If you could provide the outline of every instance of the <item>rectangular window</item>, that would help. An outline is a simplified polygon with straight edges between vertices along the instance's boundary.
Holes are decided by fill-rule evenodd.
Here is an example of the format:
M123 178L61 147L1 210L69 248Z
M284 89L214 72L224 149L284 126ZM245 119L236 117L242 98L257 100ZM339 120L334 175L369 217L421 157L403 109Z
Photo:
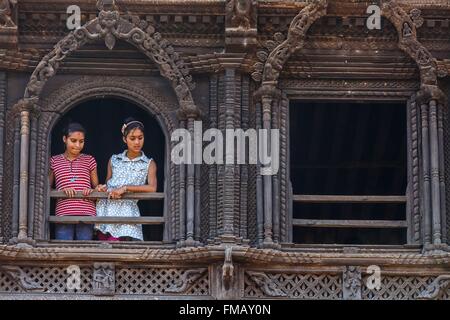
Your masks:
M398 103L344 103L290 102L290 130L291 178L293 189L293 242L305 244L385 244L392 245L405 244L407 235L406 210L407 160L406 133L406 104Z

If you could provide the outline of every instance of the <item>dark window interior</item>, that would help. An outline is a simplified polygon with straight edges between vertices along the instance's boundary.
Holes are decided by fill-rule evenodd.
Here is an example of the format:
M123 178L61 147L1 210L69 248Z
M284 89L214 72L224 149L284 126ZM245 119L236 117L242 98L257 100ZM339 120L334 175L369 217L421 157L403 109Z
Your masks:
M127 147L122 140L121 129L124 120L131 116L143 122L145 126L145 134L144 153L155 161L158 167L157 175L158 181L158 192L164 192L165 150L165 138L158 121L147 112L133 103L119 99L96 99L79 104L63 116L54 127L51 136L51 155L59 154L64 152L64 145L62 139L62 128L70 121L80 122L87 130L85 146L83 152L94 156L97 162L99 179L100 183L105 183L108 162L111 155L123 152ZM163 216L163 200L160 201L140 201L139 205L141 216ZM163 235L163 226L143 225L145 241L162 241ZM54 213L55 200L51 200L51 213ZM51 225L50 236L54 239L53 227Z
M291 178L294 195L377 195L384 196L405 195L407 180L406 105L399 103L333 103L293 102L290 106L290 130ZM293 219L371 220L406 220L406 209L404 204L328 203L293 203ZM373 229L298 227L294 227L293 238L294 243L333 244L406 244L406 228L393 228Z

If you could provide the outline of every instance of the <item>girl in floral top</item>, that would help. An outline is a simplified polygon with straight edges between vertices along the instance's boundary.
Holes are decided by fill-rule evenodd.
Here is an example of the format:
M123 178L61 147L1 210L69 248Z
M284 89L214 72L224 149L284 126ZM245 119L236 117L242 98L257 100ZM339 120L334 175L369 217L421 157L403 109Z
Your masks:
M144 127L143 123L132 118L128 118L122 128L123 141L127 144L127 149L120 154L113 155L108 163L107 180L106 185L99 186L99 191L109 192L109 199L104 199L97 202L97 216L114 217L140 217L140 212L136 200L120 199L127 193L133 193L156 192L157 186L157 180L156 176L157 168L154 160L146 157L142 150L144 143ZM96 226L99 240L115 241L124 240L143 240L142 225L112 224L101 224Z

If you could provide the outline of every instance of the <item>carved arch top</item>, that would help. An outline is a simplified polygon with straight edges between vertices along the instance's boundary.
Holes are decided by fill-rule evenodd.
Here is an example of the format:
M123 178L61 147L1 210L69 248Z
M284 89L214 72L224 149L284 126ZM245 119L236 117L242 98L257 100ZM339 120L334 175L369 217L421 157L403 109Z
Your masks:
M277 88L279 76L284 65L292 54L303 47L307 32L313 23L327 14L328 0L312 0L310 4L303 8L297 16L292 20L286 40L280 32L274 35L274 41L269 41L266 47L270 52L268 53L261 51L256 54L259 62L254 65L255 72L252 75L254 80L261 83L260 89L256 92L258 96L268 95L271 96L279 95ZM382 2L381 11L382 16L389 20L395 27L399 36L399 48L411 57L416 63L420 71L422 89L427 91L432 87L437 87L438 68L436 60L424 45L417 40L417 34L416 27L420 26L423 21L418 14L418 10L412 10L410 14L406 13L402 7L394 0L386 0Z
M420 71L421 81L422 86L426 85L437 86L437 74L438 68L436 60L424 45L421 44L417 39L417 22L394 0L383 1L381 14L392 23L396 29L399 37L399 48L411 57L416 63Z
M262 69L262 88L271 89L275 90L277 85L279 76L284 65L292 54L303 46L307 32L314 22L326 14L328 4L328 0L313 0L311 3L301 10L299 14L295 17L290 25L287 38L273 49L268 56Z
M158 65L161 75L170 81L175 91L180 106L179 110L180 116L196 117L200 116L200 110L195 104L191 92L195 86L193 80L179 54L162 37L160 33L156 32L154 27L146 22L135 19L131 22L120 15L119 11L114 6L107 9L102 5L102 1L98 1L100 11L98 17L88 22L83 26L71 32L56 44L53 50L42 59L34 71L26 88L23 103L29 107L34 106L38 101L44 86L49 79L55 75L62 61L72 53L91 41L104 39L106 45L111 51L114 47L117 39L126 41L135 46Z

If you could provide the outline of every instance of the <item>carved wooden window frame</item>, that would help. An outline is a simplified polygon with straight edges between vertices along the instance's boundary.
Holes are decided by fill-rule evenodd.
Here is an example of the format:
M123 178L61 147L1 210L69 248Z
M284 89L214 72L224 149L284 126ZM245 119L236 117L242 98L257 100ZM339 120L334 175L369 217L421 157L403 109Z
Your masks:
M30 143L32 159L30 165L35 168L35 176L30 183L30 190L36 190L30 194L29 216L33 231L33 237L36 241L58 243L59 242L49 238L50 190L48 182L48 177L51 137L51 131L64 113L83 102L101 96L122 99L131 102L144 110L157 120L165 137L164 208L164 224L163 241L157 243L174 243L173 228L173 214L176 214L176 185L178 181L176 174L176 167L170 160L170 154L171 146L170 135L176 128L176 116L177 104L174 97L166 97L159 93L157 89L153 88L144 81L123 77L108 77L84 76L55 90L40 103L41 112L38 117L32 117L31 143ZM68 245L86 243L75 240ZM142 245L155 244L155 242L143 241ZM36 141L46 141L41 144L36 144ZM33 202L34 198L39 200Z
M406 225L407 235L406 243L398 245L382 245L394 247L409 245L417 245L420 231L420 224L415 223L420 217L420 209L416 204L420 201L419 197L418 184L420 177L418 166L419 162L418 157L418 152L417 137L419 133L417 124L414 119L417 119L417 113L415 110L415 106L411 97L416 91L410 91L400 90L386 95L380 91L379 98L386 102L404 103L406 109L407 165L407 188L405 194ZM290 101L304 102L316 100L315 101L335 99L340 102L350 102L379 103L380 101L372 96L362 93L352 98L343 96L335 93L341 91L343 94L347 89L337 87L332 91L320 90L307 92L300 88L296 90L281 88L283 92L290 91L285 96L286 103L281 104L281 108L287 108L287 110L281 110L281 114L286 113L288 121L286 120L287 146L285 158L288 162L287 167L287 176L280 179L286 179L288 184L291 185L290 144L289 138L290 126L289 121ZM288 221L289 242L296 246L306 246L310 247L323 246L323 244L305 244L293 242L293 230L294 226L293 217L293 209L294 197L291 186L288 201L289 212L287 221ZM329 246L341 247L354 246L374 246L371 244L364 245L360 244L330 244ZM419 81L416 86L419 87Z

